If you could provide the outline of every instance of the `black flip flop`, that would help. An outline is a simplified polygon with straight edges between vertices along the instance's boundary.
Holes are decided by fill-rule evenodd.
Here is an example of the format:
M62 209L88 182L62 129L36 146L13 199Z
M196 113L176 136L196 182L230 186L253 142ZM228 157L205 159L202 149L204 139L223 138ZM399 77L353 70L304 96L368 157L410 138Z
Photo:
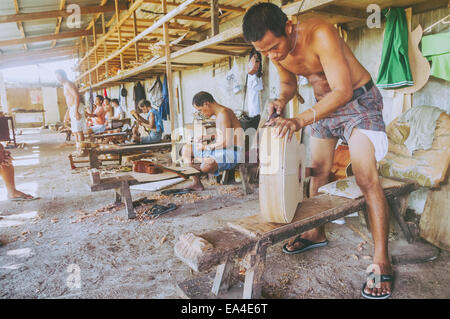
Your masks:
M147 211L144 213L152 217L154 217L156 218L160 216L176 209L177 209L177 205L171 203L167 206L159 205L155 205Z
M187 188L183 188L185 189L177 189L165 190L161 192L161 194L166 196L171 195L179 195L188 193L192 192L192 190Z
M304 252L311 249L322 247L328 245L328 240L326 240L322 242L315 243L306 239L299 237L298 237L294 239L293 244L300 242L304 244L304 246L303 247L292 251L287 249L288 242L282 248L283 252L287 254L296 254Z
M388 299L391 295L391 293L384 294L379 296L374 296L365 292L365 289L369 280L376 281L376 276L379 276L379 282L390 282L391 284L391 290L392 292L392 287L394 280L394 275L387 275L385 274L377 275L371 271L368 275L366 282L364 283L361 289L361 293L364 298L369 299Z

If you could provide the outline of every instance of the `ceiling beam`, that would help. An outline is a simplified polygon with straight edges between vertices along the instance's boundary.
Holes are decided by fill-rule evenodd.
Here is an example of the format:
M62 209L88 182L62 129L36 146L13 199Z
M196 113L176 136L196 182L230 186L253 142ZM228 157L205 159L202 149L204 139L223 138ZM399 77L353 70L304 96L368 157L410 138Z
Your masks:
M23 23L21 22L17 22L17 26L22 36L22 38L26 38L24 30ZM20 9L18 4L18 0L14 0L14 3L16 14L20 14ZM26 43L24 43L23 46L25 51L28 51L28 47Z
M64 10L55 10L49 11L28 13L24 13L9 15L4 15L0 16L0 23L6 23L28 21L33 20L53 18L62 18L70 16L72 12ZM106 12L111 12L116 10L113 4L108 6L93 6L81 7L80 13L83 15L88 14L92 14ZM122 10L127 9L126 4L122 3L119 5L119 9Z
M219 9L226 11L230 11L242 13L245 12L245 9L238 7L226 5L219 5ZM193 7L204 8L210 9L210 4L206 2L200 2L198 3L194 3L189 6ZM144 0L145 3L157 4L161 4L161 0ZM177 6L181 4L179 3L171 2L167 2L167 6Z
M0 41L0 47L8 46L25 44L29 43L49 41L56 40L72 38L83 36L88 36L92 35L92 32L87 30L83 30L81 31L65 32L63 33L55 34L40 36L32 37L28 37L24 39L16 39L6 40Z
M58 34L60 30L62 22L63 17L59 17L58 19L57 17L57 21L55 30L55 34ZM60 3L59 10L64 10L65 8L66 0L60 0ZM51 47L51 48L55 47L57 41L55 40L53 40Z

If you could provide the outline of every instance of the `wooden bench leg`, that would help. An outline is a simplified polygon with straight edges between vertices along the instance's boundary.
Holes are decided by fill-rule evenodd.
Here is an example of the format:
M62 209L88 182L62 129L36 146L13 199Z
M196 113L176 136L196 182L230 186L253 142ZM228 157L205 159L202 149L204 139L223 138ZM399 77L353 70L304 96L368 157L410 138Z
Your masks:
M98 159L98 155L97 150L96 148L93 148L89 150L89 162L91 170L93 168L99 169L98 168L100 167L100 163Z
M128 181L122 181L122 185L120 189L120 196L125 202L125 204L129 219L133 219L136 218L136 214L134 208L130 190L129 186ZM116 201L117 199L117 194L116 196Z
M243 190L245 195L249 195L249 194L253 193L253 191L249 183L249 179L247 169L248 168L244 165L240 165L239 168Z
M266 252L269 245L270 247L270 243L266 241L267 242L259 242L256 246L254 251L250 255L250 267L246 271L244 286L243 295L243 299L257 299L261 298L262 286L262 278L264 271L265 266Z
M234 262L231 260L227 259L226 263L221 264L217 267L216 274L213 282L212 289L212 293L217 297L219 293L223 291L223 292L228 291L228 290L231 285L232 271L234 267Z
M404 218L406 211L408 202L407 202L409 194L402 196L396 197L396 196L388 200L389 205L392 212L402 231L406 238L408 243L413 243L415 240L415 236L411 232Z

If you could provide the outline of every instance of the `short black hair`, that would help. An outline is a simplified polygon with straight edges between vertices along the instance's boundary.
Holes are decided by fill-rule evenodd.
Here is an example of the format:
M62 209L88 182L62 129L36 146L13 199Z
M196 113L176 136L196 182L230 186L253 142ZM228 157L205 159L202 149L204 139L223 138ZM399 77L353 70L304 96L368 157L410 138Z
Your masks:
M151 108L151 103L147 100L143 99L139 101L138 106L140 108L146 107Z
M96 98L99 98L102 103L104 101L104 97L101 95L97 95Z
M61 69L59 69L55 71L55 75L56 74L60 76L64 79L67 79L67 75L65 71Z
M206 102L215 103L215 100L211 94L207 92L203 91L201 91L194 95L192 102L193 105L199 107L204 106L202 105Z
M111 103L116 103L118 106L120 104L118 99L115 98L111 100Z
M255 42L260 40L263 38L267 31L271 31L276 37L280 37L286 35L285 30L285 26L288 19L286 14L281 9L281 8L274 4L265 2L256 4L249 8L243 19L243 31L244 37L247 42Z
M108 100L106 101L111 102L111 99L107 97L105 97L104 99L105 101Z

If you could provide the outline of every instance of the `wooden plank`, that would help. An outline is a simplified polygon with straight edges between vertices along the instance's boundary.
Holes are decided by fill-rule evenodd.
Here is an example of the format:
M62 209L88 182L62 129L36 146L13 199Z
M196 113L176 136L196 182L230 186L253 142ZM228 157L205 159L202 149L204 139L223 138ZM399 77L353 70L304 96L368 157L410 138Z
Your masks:
M218 33L219 35L219 1L217 0L210 0L211 2L210 11L211 9L211 36L216 36Z
M450 216L449 212L450 202L450 178L449 180L437 190L429 190L427 198L423 213L422 213L419 226L420 230L420 236L437 247L450 251Z
M241 13L245 12L245 9L240 7L225 5L218 5L221 10ZM191 7L206 8L210 8L210 4L206 2L197 2L190 5ZM160 4L160 0L145 0L144 3ZM180 3L172 2L167 2L167 6L178 6L179 4Z
M136 37L138 33L138 24L136 16L136 12L134 10L133 15L133 33L134 37ZM139 60L139 44L138 40L135 44L135 61L138 62ZM134 4L134 0L133 0L133 4ZM105 55L106 57L106 54Z
M55 31L55 34L58 34L60 31L61 26L63 17L59 17L57 20ZM66 0L60 0L60 3L59 10L64 10L65 8ZM55 47L57 41L55 40L53 40L51 47L51 48Z
M64 10L54 10L50 11L41 12L25 13L21 13L10 15L0 15L0 23L6 23L27 21L43 19L62 18L70 16L72 12ZM99 13L104 12L110 12L115 10L115 7L111 5L106 6L88 6L80 8L80 14L82 15ZM122 2L119 6L120 10L126 9L126 4Z
M122 46L122 38L121 31L119 25L119 7L118 0L115 0L116 21L116 29L118 34L119 50ZM120 53L120 70L124 70L124 58L122 53ZM96 66L98 65L98 61L96 61Z
M105 18L104 13L101 14L102 20L102 36L104 37L106 34ZM109 65L107 61L105 64L105 75L107 79L109 75ZM103 44L103 56L105 56L107 55L107 51L106 40Z

